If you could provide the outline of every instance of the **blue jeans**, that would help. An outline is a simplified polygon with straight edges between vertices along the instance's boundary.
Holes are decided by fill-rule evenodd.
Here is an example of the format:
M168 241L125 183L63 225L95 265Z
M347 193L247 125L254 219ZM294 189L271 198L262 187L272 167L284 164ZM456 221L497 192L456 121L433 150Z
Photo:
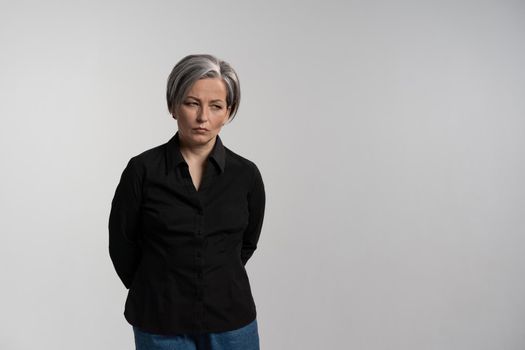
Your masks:
M136 350L259 350L259 337L258 332L257 321L256 319L244 327L235 330L217 333L208 333L200 335L190 335L184 334L173 336L161 335L148 333L134 326L133 328Z

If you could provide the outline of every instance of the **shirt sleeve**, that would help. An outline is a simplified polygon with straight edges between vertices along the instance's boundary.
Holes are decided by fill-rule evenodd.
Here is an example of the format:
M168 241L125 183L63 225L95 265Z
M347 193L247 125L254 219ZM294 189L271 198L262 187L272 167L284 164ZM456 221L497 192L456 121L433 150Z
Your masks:
M265 189L261 174L255 163L254 166L254 177L252 182L251 189L248 194L248 202L249 218L247 227L243 234L243 242L241 252L241 259L244 266L256 250L262 228L265 210Z
M119 277L128 290L131 286L134 275L141 258L141 250L139 242L139 219L140 205L142 198L142 179L137 170L134 158L131 158L123 171L118 184L111 204L111 208L108 225L109 231L109 253L114 267Z

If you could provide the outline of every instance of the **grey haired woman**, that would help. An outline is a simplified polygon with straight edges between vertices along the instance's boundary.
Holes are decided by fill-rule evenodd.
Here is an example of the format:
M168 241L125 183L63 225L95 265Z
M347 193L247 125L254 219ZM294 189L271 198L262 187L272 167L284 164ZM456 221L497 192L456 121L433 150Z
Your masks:
M109 218L109 252L114 268L125 287L129 289L125 305L124 316L132 326L136 349L204 349L253 350L260 348L255 304L245 266L257 247L263 223L265 207L265 188L259 168L254 162L234 152L224 145L219 135L222 127L233 120L240 104L240 86L238 76L230 64L211 55L188 55L177 63L169 76L166 94L168 109L177 124L178 130L167 142L144 151L130 158L122 173L113 198Z

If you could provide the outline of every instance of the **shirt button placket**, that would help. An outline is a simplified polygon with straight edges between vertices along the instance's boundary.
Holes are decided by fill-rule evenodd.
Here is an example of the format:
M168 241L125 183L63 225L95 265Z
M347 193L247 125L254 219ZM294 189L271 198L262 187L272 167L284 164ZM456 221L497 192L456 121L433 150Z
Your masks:
M203 261L203 253L204 241L202 238L203 214L203 210L199 208L196 217L196 226L195 231L197 238L197 247L195 252L196 270L196 287L197 285L196 294L196 305L195 316L198 324L202 327L204 322L205 314L203 300L204 295L203 284L203 268L204 270Z

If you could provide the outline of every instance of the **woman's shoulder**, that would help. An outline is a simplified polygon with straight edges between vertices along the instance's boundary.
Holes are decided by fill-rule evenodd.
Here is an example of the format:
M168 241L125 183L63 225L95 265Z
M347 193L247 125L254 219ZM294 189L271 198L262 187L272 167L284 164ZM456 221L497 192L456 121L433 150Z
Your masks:
M241 155L225 146L225 149L226 160L227 164L228 162L238 166L246 167L247 168L252 169L256 166L255 162L243 155Z
M129 161L138 171L144 171L148 168L156 167L160 164L163 164L165 159L165 151L166 143L165 143L151 147L139 152L132 155Z
M226 167L232 168L240 175L242 174L248 178L251 179L250 183L253 183L254 180L262 177L260 170L255 161L250 159L245 156L239 154L226 147L225 146L226 160Z

